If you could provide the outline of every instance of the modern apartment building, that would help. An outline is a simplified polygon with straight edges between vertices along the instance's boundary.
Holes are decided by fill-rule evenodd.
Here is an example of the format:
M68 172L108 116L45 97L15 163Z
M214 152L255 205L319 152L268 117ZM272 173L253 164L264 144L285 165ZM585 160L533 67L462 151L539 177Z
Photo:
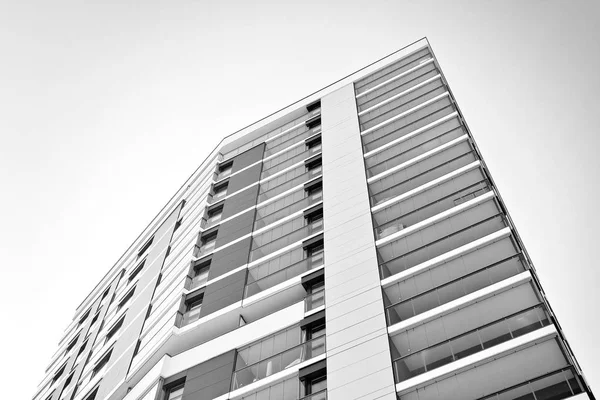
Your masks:
M81 303L48 366L33 400L372 400L594 399L539 283L536 272L426 39L422 39L225 138Z

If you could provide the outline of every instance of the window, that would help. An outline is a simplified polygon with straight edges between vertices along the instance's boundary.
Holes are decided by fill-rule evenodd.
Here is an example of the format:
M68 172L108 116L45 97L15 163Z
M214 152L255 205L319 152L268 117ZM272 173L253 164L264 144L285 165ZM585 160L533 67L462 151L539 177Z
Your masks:
M201 245L199 250L201 255L207 253L211 251L215 248L218 230L213 230L212 232L206 233L203 234L200 239Z
M120 301L117 308L117 311L124 307L129 301L133 296L135 291L135 287L131 289Z
M54 384L60 377L64 373L66 365L66 364L67 363L63 364L53 376L51 384Z
M230 175L232 171L233 164L233 160L231 160L226 162L219 165L218 168L218 175L217 179L223 179Z
M321 138L321 134L316 134L315 136L307 139L305 143L307 148L310 149L317 149L321 147L322 140Z
M120 330L124 322L124 319L126 318L123 317L109 330L106 336L106 338L105 343L111 340Z
M88 309L81 318L78 324L80 327L83 324L88 317L90 313L91 309Z
M185 305L185 312L183 316L183 320L182 325L183 326L187 325L196 321L200 318L201 306L202 306L203 298L204 293L199 293L201 294L193 295L185 300L184 307Z
M130 282L140 273L144 266L146 259L144 259L130 274L128 278L128 282Z
M307 296L305 300L305 311L310 311L324 305L325 303L325 291L324 282L323 280L312 283L307 289Z
M71 373L67 379L65 381L63 387L63 393L68 386L71 382L74 375L74 373ZM62 392L61 395L62 397Z
M308 112L311 112L320 108L321 106L321 101L320 99L316 101L307 105L306 107Z
M302 396L309 398L311 400L317 400L326 399L325 392L327 388L327 382L326 375L323 371L323 373L313 377L304 380L302 387ZM321 392L323 393L323 397L314 395Z
M104 372L105 369L111 356L112 351L112 347L97 363L93 370L92 374L90 379L92 379L97 375Z
M100 309L94 316L91 322L90 326L92 326L96 323L98 319L100 314Z
M85 349L87 346L88 341L86 340L81 346L79 349L76 359L75 364L78 364L84 354Z
M67 346L65 354L66 353L67 353L73 349L77 342L79 337L79 335L78 335L73 339L71 340Z
M224 182L214 186L213 187L212 201L213 203L220 200L221 199L226 196L228 187L228 182Z
M98 390L99 386L97 387L85 397L85 400L95 400Z
M219 206L212 208L210 208L207 212L207 221L206 226L211 226L219 222L221 219L223 209L223 205L219 205Z
M316 159L306 162L306 167L308 171L321 171L322 162L322 158L320 157L316 158Z
M312 129L316 127L321 125L321 115L317 115L317 116L311 118L306 121L305 120L305 125L309 128L307 129Z
M165 395L165 400L181 400L183 397L184 387L184 383L181 383L165 390L166 394Z
M149 249L153 242L154 236L152 236L142 247L138 252L138 258L139 258L146 253L147 250Z
M209 270L210 272L210 266L211 260L203 261L193 267L192 272L190 288L193 289L205 285L208 280Z
M322 240L319 241L308 246L306 248L307 257L311 266L323 265L324 253L324 244Z

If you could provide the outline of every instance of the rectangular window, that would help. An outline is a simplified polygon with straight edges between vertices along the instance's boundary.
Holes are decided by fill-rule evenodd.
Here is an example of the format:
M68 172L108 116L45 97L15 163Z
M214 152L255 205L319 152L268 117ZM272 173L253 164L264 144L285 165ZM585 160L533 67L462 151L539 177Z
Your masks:
M95 400L98 390L99 386L97 387L85 397L85 400Z
M54 384L60 377L64 373L66 365L66 362L62 367L58 369L58 370L54 375L52 379L52 383L50 384Z
M184 383L181 383L166 389L165 391L165 395L164 399L167 400L182 400L183 396L184 388Z
M185 312L183 317L182 326L190 324L196 321L200 318L201 307L203 302L203 293L200 293L189 298L185 300Z
M73 349L76 344L79 337L79 335L78 335L73 339L71 340L67 346L66 351L66 353Z
M224 182L217 185L213 186L212 200L211 203L214 203L220 200L226 196L228 188L228 182Z
M118 311L128 304L129 300L133 297L135 291L135 287L134 287L121 299L117 307L117 311Z
M194 289L205 285L208 280L208 277L210 269L211 259L200 263L194 266L192 272L191 280L190 289Z
M128 282L130 282L140 273L144 266L146 259L144 259L130 274L128 278Z
M85 321L88 317L90 313L91 309L88 309L84 314L79 321L78 325L81 326Z
M210 208L207 212L207 219L206 226L209 227L214 225L218 223L221 219L222 214L223 210L223 206L222 204L216 207L212 208Z
M105 343L111 340L120 330L124 322L125 317L123 317L107 332Z
M94 325L97 321L99 317L100 313L100 309L94 316L91 322L91 323L90 327Z
M97 363L93 369L93 371L90 380L94 378L97 375L104 372L112 353L112 347Z
M310 149L316 148L320 147L322 142L321 135L322 134L319 134L307 139L305 143L307 148Z
M201 245L199 249L200 255L206 254L207 253L211 251L215 248L218 230L214 230L212 232L206 233L203 234L200 239Z
M316 101L307 105L306 108L308 112L311 112L320 108L321 106L321 101L320 99Z
M233 164L233 160L231 160L226 162L219 165L218 168L218 174L217 179L220 180L225 178L231 175Z
M138 258L139 258L146 253L147 250L149 249L153 242L154 236L152 236L142 247L138 252Z

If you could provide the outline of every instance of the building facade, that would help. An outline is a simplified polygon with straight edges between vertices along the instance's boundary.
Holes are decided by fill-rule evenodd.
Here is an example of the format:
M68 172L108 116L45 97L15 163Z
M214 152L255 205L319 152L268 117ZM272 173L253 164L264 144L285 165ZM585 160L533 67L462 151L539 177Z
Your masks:
M33 400L349 400L594 399L545 296L534 268L426 39L422 39L224 139L188 180L76 310Z

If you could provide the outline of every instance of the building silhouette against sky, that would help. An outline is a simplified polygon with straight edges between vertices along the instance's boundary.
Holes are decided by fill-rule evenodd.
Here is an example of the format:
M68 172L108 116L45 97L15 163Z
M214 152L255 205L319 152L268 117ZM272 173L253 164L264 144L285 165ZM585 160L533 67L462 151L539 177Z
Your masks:
M540 286L536 272L426 39L422 39L247 127L223 140L78 307L38 388L34 400L289 400L400 399L404 400L549 399L594 399Z

